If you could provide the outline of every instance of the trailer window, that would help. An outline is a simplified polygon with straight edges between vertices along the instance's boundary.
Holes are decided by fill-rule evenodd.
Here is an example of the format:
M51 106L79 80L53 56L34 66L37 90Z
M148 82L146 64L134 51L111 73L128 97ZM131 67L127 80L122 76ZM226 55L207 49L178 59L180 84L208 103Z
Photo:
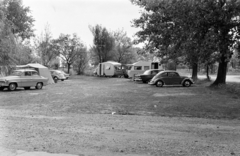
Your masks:
M142 66L134 66L134 70L142 70Z
M144 66L144 70L149 70L150 69L149 66Z
M105 66L107 67L104 69L109 70L112 68L110 66Z

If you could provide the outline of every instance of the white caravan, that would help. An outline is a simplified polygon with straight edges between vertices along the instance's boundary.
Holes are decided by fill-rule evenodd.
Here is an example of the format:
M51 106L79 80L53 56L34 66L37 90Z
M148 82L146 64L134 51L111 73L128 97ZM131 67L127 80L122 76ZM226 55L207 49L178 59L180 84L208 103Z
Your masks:
M133 63L131 67L127 72L129 78L131 78L135 75L141 74L145 72L144 71L151 69L163 69L161 64L158 62L141 61L140 61L139 62Z
M120 63L112 61L106 61L108 62L99 63L98 67L97 68L97 75L100 76L111 76L109 77L118 76L123 76L123 74L122 65Z

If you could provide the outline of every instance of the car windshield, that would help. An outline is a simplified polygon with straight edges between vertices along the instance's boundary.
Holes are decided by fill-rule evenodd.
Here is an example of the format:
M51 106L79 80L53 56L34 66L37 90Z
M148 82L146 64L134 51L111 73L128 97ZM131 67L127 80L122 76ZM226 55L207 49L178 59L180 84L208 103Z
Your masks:
M121 66L115 66L117 65L114 66L116 70L121 70Z
M148 75L152 72L149 70L148 70L144 72L143 75Z
M163 74L161 73L165 73L165 71L162 71L157 74L155 75L157 76Z
M23 72L21 71L14 71L9 75L12 76L21 76Z

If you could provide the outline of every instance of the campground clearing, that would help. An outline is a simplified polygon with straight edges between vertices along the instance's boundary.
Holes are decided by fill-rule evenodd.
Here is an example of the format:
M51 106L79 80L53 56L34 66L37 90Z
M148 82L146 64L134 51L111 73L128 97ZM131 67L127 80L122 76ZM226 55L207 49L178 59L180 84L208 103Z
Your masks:
M240 155L240 150L238 146L240 143L240 99L239 94L231 93L229 89L211 89L203 85L196 84L189 88L181 87L167 87L159 88L145 84L133 82L128 79L120 78L105 78L81 76L76 76L69 80L44 87L43 90L27 90L19 89L15 92L1 91L0 94L0 146L12 150L37 151L41 151L53 153L65 153L79 155L171 155Z

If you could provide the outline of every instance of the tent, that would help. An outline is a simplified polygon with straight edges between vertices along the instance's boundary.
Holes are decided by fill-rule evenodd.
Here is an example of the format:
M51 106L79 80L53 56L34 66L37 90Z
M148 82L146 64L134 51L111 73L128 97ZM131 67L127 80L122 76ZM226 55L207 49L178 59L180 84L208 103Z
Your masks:
M31 63L33 64L22 65L16 66L16 68L21 69L29 68L37 70L40 76L42 76L48 78L48 84L53 84L54 82L54 81L48 68L40 64L36 63Z

